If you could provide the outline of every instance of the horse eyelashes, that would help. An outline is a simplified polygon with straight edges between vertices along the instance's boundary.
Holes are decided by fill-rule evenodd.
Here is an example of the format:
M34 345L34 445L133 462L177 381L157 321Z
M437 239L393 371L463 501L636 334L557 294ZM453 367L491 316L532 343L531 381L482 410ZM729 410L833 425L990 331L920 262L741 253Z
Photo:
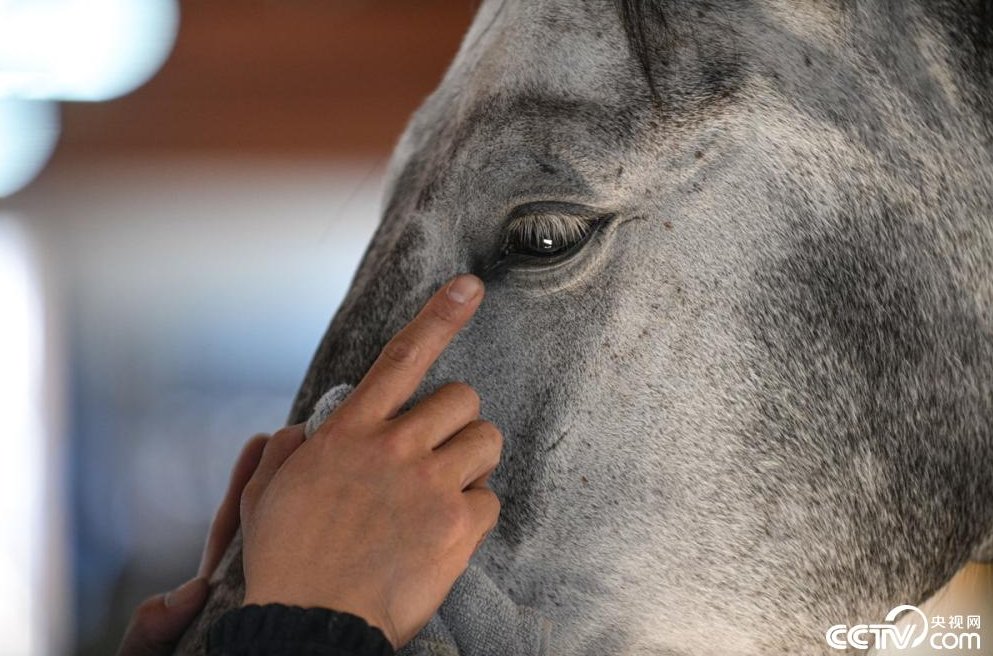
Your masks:
M504 253L526 255L538 257L549 257L562 254L583 242L593 230L597 221L593 218L559 213L544 213L542 214L525 214L513 217L506 226L507 236Z
M492 275L513 270L529 270L535 273L552 268L576 257L601 229L614 218L614 214L588 205L558 201L533 201L516 207L512 210L502 226L503 242L497 258L483 272Z

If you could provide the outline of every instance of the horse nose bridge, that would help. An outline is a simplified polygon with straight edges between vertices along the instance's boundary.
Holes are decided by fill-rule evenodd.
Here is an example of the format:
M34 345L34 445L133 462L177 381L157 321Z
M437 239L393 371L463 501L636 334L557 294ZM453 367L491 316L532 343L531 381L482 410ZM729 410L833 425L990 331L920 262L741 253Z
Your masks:
M423 304L447 279L468 269L453 246L451 225L423 214L411 214L408 220L400 222L388 217L376 235L343 302L334 316L312 361L297 397L291 418L294 422L305 420L319 397L334 385L345 383L355 384L364 376L387 341L412 319Z

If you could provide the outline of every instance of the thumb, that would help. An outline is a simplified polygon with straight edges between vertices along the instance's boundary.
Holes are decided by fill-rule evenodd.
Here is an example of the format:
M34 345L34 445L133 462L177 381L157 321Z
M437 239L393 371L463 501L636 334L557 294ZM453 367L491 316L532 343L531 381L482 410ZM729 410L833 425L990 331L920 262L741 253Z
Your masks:
M172 653L172 648L195 618L206 602L208 585L204 578L198 577L185 583L171 592L150 597L140 604L134 612L119 649L118 656L166 656Z

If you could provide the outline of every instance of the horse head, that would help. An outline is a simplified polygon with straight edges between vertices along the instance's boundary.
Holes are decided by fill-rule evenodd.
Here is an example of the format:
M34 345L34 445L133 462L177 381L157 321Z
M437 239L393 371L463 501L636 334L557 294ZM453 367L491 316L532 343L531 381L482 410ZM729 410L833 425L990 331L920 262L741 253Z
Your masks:
M503 504L501 521L475 560L515 602L538 609L554 625L555 653L821 653L828 624L876 619L897 603L918 603L938 588L993 535L993 100L993 6L987 1L739 0L484 0L450 70L410 123L394 154L383 219L310 368L291 417L302 422L326 388L359 380L386 341L442 281L459 272L473 271L488 283L484 306L424 379L421 395L452 379L467 382L482 395L483 414L505 432L504 460L491 481Z

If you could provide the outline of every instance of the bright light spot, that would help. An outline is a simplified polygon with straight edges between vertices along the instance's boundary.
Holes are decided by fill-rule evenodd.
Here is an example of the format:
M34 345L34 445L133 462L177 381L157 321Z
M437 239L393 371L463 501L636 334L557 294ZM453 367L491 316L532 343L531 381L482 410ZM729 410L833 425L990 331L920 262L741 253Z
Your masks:
M0 0L0 95L31 99L106 100L125 94L139 86L158 70L172 49L178 26L178 8L175 0Z
M170 52L178 29L178 6L176 0L0 0L0 198L19 190L34 178L50 157L57 138L58 119L55 107L40 100L107 100L124 94L139 86L158 70Z
M43 622L45 614L37 591L41 566L45 566L45 548L43 530L45 483L45 454L46 438L41 418L43 373L42 360L43 319L37 280L22 233L10 222L0 217L0 305L3 309L3 319L0 323L0 420L3 431L2 443L3 456L0 460L0 586L4 599L0 606L0 654L22 655L42 653L47 626Z
M59 132L58 107L52 102L4 99L0 96L0 198L12 194L30 182L43 167L53 152Z

